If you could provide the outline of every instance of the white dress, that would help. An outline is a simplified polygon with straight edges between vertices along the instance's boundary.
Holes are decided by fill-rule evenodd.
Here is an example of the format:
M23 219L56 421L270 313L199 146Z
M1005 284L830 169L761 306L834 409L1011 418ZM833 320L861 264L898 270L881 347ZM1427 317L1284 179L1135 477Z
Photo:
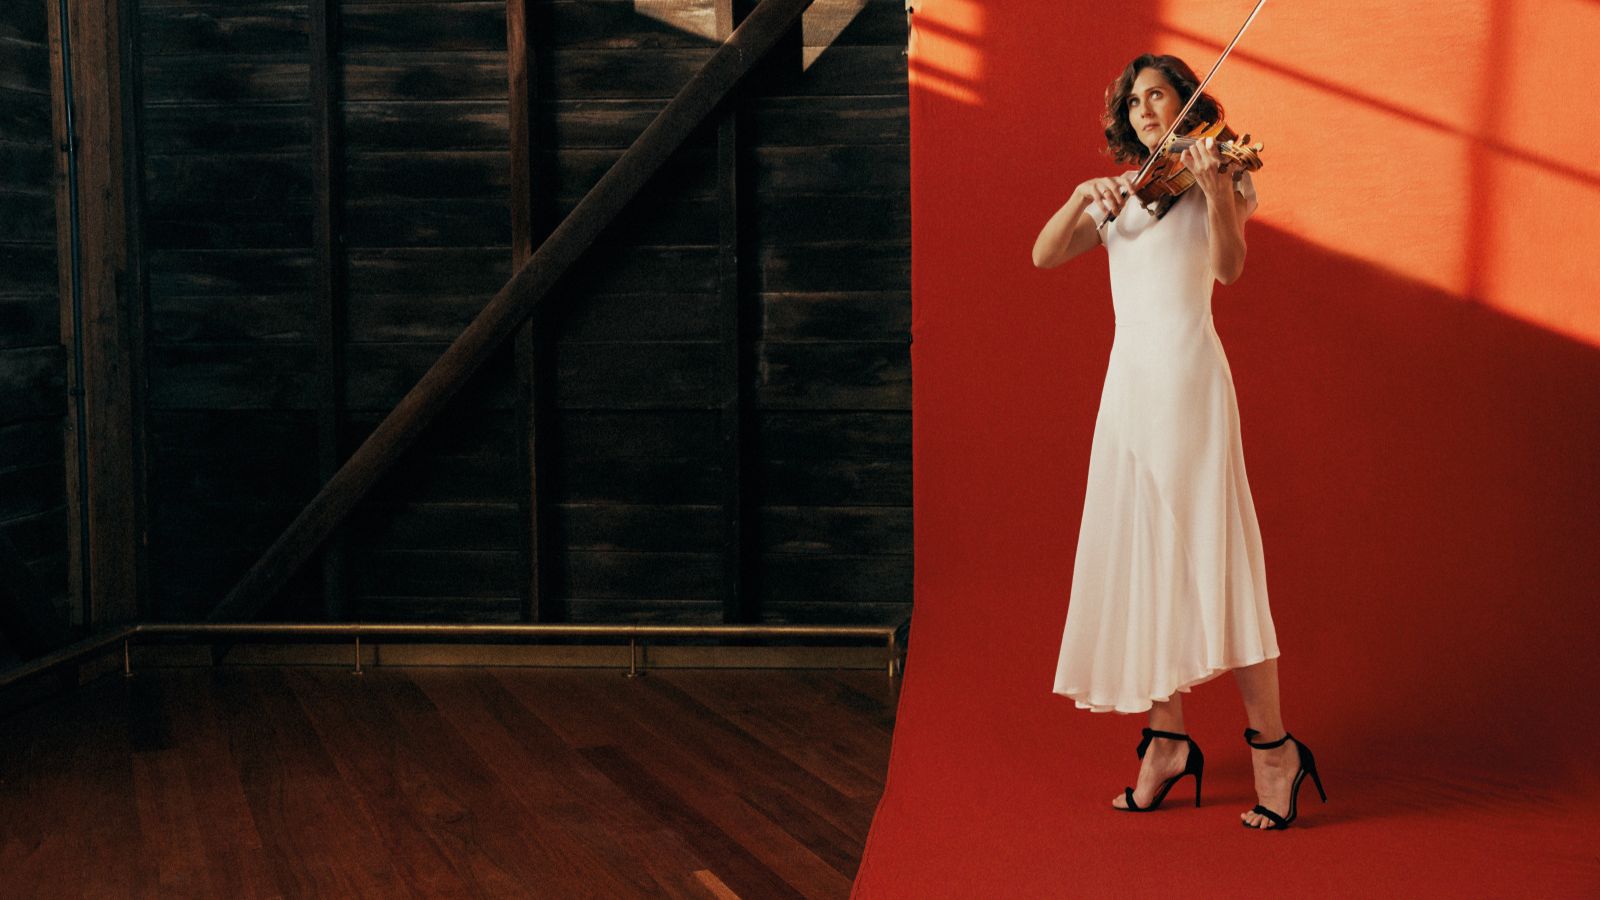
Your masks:
M1279 653L1268 604L1261 538L1244 466L1238 411L1230 369L1211 317L1213 277L1209 262L1207 209L1203 192L1193 187L1158 221L1131 199L1113 223L1099 230L1107 250L1116 327L1092 442L1086 492L1063 638L1053 690L1096 712L1138 713L1229 670L1276 657ZM1246 173L1236 184L1250 214L1257 207L1254 186Z

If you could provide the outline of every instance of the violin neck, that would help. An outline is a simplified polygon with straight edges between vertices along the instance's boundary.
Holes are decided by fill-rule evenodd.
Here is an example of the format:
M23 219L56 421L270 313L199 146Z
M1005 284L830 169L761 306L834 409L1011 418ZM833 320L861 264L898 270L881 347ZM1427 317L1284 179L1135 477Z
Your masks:
M1169 152L1180 152L1185 149L1196 143L1196 139L1187 137L1173 137L1169 142ZM1220 148L1229 148L1233 145L1231 141L1222 140L1216 142L1216 146Z

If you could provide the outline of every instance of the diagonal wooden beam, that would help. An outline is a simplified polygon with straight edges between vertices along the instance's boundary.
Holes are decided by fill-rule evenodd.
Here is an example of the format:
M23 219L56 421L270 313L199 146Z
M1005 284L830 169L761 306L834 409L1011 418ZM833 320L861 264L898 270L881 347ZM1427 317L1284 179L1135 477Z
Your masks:
M703 122L800 17L812 0L762 0L520 269L489 302L384 420L327 482L208 617L213 621L250 619L278 591L439 414L469 378L520 325L545 304L550 289L636 195L697 126Z

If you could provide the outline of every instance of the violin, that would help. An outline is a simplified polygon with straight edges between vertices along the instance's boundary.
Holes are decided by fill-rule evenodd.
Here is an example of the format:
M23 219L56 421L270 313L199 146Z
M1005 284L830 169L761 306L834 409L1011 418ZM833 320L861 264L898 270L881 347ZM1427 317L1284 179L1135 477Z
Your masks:
M1185 192L1196 183L1193 173L1182 163L1181 152L1205 138L1215 138L1215 147L1222 159L1220 171L1232 172L1235 182L1246 171L1259 170L1263 164L1259 155L1264 146L1259 142L1251 144L1248 132L1241 138L1224 123L1220 121L1214 123L1204 122L1185 134L1170 136L1143 168L1131 191L1146 209L1159 217Z

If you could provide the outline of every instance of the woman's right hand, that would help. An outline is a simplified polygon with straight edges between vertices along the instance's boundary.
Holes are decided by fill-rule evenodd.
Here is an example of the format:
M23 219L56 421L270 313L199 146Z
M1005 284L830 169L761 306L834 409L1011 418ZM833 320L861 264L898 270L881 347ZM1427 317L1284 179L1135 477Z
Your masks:
M1103 177L1090 179L1077 186L1075 192L1092 206L1096 206L1107 216L1119 213L1127 198L1131 193L1132 173L1124 173L1114 177Z

